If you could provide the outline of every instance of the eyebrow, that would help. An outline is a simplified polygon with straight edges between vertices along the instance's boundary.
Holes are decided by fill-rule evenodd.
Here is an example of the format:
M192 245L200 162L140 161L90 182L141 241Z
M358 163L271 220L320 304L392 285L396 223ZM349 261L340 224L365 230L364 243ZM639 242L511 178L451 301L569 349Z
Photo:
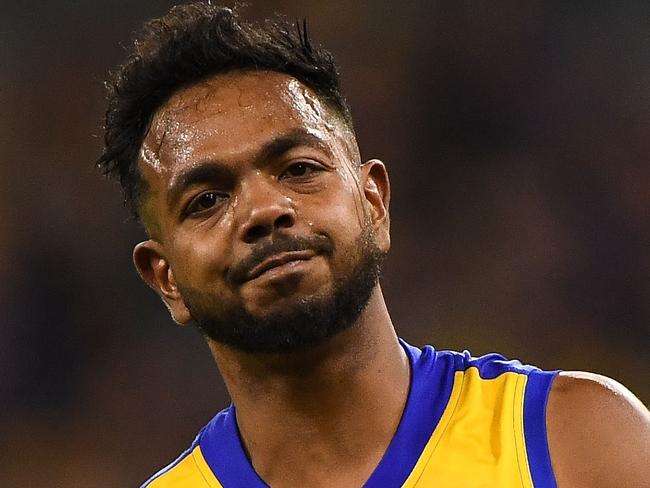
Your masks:
M233 174L217 161L211 160L199 164L194 166L182 173L171 183L167 197L167 203L169 208L173 208L178 202L185 191L192 186L202 183L230 179Z
M332 153L321 139L304 128L297 128L273 139L265 144L256 159L258 163L268 161L277 158L281 156L293 148L302 146L311 147L326 152L329 156Z
M169 188L167 203L169 208L173 208L186 190L190 187L201 183L217 181L232 180L233 176L232 171L224 164L217 160L210 159L198 163L180 174L173 180ZM304 146L320 150L331 156L331 152L323 141L317 136L302 128L298 128L276 137L264 144L254 159L254 165L259 166L267 162L280 157L293 148Z

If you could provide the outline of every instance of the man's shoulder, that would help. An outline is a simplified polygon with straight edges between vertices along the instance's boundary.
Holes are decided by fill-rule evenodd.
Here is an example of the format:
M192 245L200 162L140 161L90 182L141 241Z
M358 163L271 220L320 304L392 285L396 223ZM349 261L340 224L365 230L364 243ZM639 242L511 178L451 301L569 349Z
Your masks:
M559 486L613 487L617 486L636 487L649 486L650 472L650 412L627 388L610 378L593 373L568 371L559 374L553 383L549 396L547 411L547 424L549 448L553 466Z
M456 374L473 370L476 380L491 380L514 372L514 377L527 376L523 397L525 430L531 434L532 447L540 447L532 450L534 464L539 464L541 459L550 457L548 464L555 476L559 487L617 488L623 486L633 488L650 488L650 411L627 388L611 378L593 373L573 371L548 371L494 354L473 357L468 351L461 352L440 350L434 352L432 363L442 360L446 370Z

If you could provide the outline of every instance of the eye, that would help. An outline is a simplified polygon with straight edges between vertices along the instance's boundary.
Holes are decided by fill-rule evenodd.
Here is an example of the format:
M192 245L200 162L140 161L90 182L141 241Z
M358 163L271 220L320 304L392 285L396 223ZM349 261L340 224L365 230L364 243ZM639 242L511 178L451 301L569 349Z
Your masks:
M198 213L211 208L222 202L227 196L214 191L207 191L200 194L193 199L190 203L187 208L187 214Z
M295 178L306 177L319 170L320 168L314 164L312 164L305 162L298 162L292 164L284 171L280 177L280 179L289 178Z

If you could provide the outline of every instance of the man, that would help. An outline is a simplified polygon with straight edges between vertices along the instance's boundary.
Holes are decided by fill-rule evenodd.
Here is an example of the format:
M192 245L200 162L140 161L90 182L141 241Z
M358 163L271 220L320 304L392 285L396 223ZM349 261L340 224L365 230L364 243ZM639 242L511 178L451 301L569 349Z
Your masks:
M476 487L650 487L650 413L629 391L609 378L581 372L547 372L493 355L473 359L469 354L415 348L397 339L378 282L382 259L389 250L389 179L381 160L361 161L348 106L339 90L337 72L330 54L311 45L304 26L293 31L279 24L252 25L242 21L229 9L198 3L175 8L163 18L148 23L133 52L113 79L106 124L106 147L99 166L120 178L127 200L151 237L134 248L134 263L143 280L158 293L179 325L196 324L205 336L234 403L203 428L189 450L143 485L151 487L360 487Z

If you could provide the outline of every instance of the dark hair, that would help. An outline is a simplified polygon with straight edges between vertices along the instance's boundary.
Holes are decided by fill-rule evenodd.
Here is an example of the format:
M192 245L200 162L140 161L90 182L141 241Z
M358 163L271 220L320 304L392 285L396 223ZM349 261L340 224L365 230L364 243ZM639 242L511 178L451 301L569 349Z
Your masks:
M137 166L139 150L155 113L168 98L181 88L198 82L213 75L237 69L277 71L292 76L311 89L352 128L352 122L349 107L340 90L338 71L331 53L312 44L307 33L306 22L292 26L282 19L271 19L259 24L240 20L237 10L214 5L203 1L174 7L164 16L145 23L124 64L111 74L111 78L106 84L108 91L108 106L105 118L105 147L97 164L104 174L118 178L123 189L125 201L137 221L139 217L139 207L143 184Z

